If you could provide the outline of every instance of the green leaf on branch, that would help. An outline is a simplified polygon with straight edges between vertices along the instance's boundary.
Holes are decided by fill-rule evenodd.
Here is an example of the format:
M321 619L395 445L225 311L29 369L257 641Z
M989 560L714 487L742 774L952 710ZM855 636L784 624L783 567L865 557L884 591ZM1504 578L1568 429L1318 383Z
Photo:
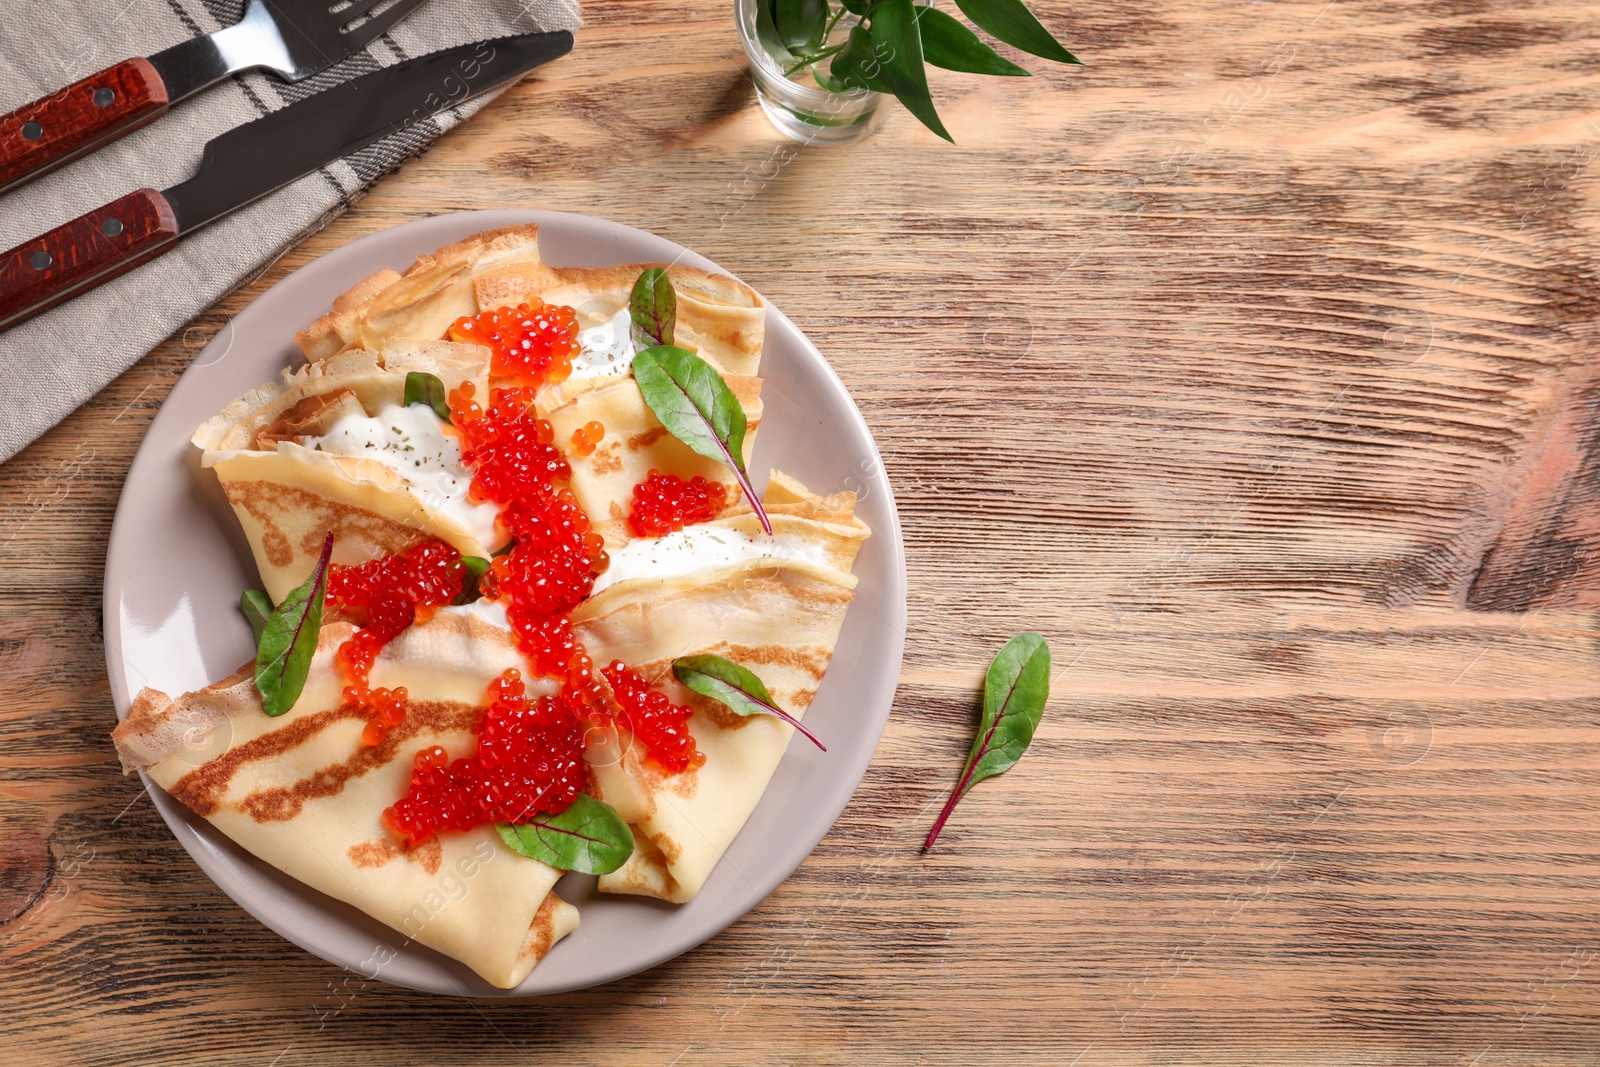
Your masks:
M1082 65L1080 61L1061 45L1029 10L1022 0L956 0L957 7L976 25L1000 40L1021 50L1040 57L1064 63Z
M672 670L679 682L692 691L718 701L739 715L768 714L783 720L825 752L827 747L798 720L778 706L759 677L741 665L714 653L675 659Z
M865 26L857 25L851 29L844 49L833 58L829 71L833 80L850 89L862 89L885 93L893 92L881 76L882 71L873 49L870 32Z
M1000 55L957 19L942 11L929 7L918 7L921 39L925 57L929 64L948 70L998 76L1029 76L1030 72Z
M928 128L947 141L954 141L937 115L929 89L916 9L911 0L885 0L870 16L870 36L875 55L882 65L881 78L904 106Z
M794 62L796 58L785 46L778 33L773 14L773 0L756 0L755 24L756 35L764 50L781 64L786 66Z
M404 382L403 406L420 404L431 407L437 416L448 424L451 420L446 388L441 379L430 373L413 371L407 373Z
M644 401L667 431L698 454L722 463L733 472L766 533L772 533L771 524L750 481L743 455L747 419L739 400L717 370L692 352L669 345L659 345L637 354L631 368Z
M539 814L519 824L499 823L497 829L503 841L516 852L560 870L596 875L608 874L620 868L633 853L634 841L630 828L613 808L601 801L580 793L570 806L558 814Z
M960 778L925 841L923 851L931 849L959 800L979 781L1005 772L1016 764L1030 744L1049 696L1051 661L1048 645L1040 634L1025 631L1007 643L995 657L987 671L982 717Z
M326 538L316 567L306 581L290 592L268 617L259 638L254 681L262 700L263 711L270 716L278 716L290 711L303 690L318 643L334 537L331 531Z
M819 47L828 20L829 6L826 0L770 0L772 7L772 15L778 38L790 51L798 54Z

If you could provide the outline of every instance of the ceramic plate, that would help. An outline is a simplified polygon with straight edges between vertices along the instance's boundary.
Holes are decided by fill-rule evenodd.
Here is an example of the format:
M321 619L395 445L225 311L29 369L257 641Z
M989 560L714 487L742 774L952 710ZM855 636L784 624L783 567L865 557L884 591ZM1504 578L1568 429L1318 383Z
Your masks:
M791 744L761 802L694 901L684 905L597 893L592 877L568 874L557 888L581 913L581 924L514 990L495 989L465 967L260 862L146 780L155 804L177 839L224 892L273 931L333 963L407 988L475 996L519 996L567 991L612 980L658 964L713 936L757 904L802 862L832 825L858 785L884 728L898 676L906 615L904 554L892 495L869 429L826 360L783 313L770 309L762 364L764 412L751 473L779 467L821 493L852 489L860 495L858 513L873 530L855 565L859 586L830 669L805 720L830 746L825 754L804 743ZM236 607L241 590L258 585L249 549L215 479L201 469L190 433L225 404L302 360L291 335L328 310L332 297L384 267L404 270L415 256L491 227L538 222L542 257L553 264L594 267L641 261L681 261L717 272L723 268L669 241L623 225L573 214L531 211L459 213L418 221L357 240L300 269L247 306L193 361L157 415L131 466L112 530L105 577L104 628L111 689L119 718L126 716L132 695L146 685L177 695L229 675L254 655L251 633Z

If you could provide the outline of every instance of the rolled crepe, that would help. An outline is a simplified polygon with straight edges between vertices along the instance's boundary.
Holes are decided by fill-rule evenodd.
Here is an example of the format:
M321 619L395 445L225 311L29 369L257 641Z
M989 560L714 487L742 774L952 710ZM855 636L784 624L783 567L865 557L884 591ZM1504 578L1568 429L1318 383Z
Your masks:
M304 367L237 400L198 429L192 439L202 450L202 465L215 471L249 541L266 591L277 602L310 574L328 532L335 533L335 562L352 564L431 540L442 540L466 555L487 557L507 540L492 505L472 505L461 496L472 475L457 462L444 468L408 466L403 452L385 451L386 462L306 447L302 442L330 433L347 415L357 420L400 411L394 423L417 427L438 442L455 441L430 409L418 406L401 410L406 373L419 370L436 375L451 389L468 380L486 390L489 352L481 346L432 341L420 343L394 342L381 351L353 350ZM441 486L454 486L454 499Z
M853 516L854 494L818 497L776 471L763 500L782 548L776 554L666 577L642 577L620 581L602 590L573 612L574 629L598 664L621 658L675 703L694 708L687 727L706 758L701 768L669 774L642 758L642 752L622 739L620 760L609 748L601 759L591 758L599 794L635 828L636 851L623 867L598 879L603 892L646 895L681 904L693 898L760 800L794 732L792 727L769 715L743 717L680 686L671 670L675 658L712 652L746 666L762 679L778 705L798 718L811 703L829 663L857 581L849 571L869 528ZM760 532L753 515L741 515L705 525L755 537Z
M577 927L578 911L551 892L561 872L507 849L492 826L441 834L414 849L405 849L381 821L382 812L406 792L416 751L437 743L455 759L475 752L475 727L489 682L510 666L532 674L504 629L487 624L469 610L445 610L410 629L384 649L371 670L372 685L407 687L412 700L406 719L374 747L362 744L363 713L339 706L343 681L332 658L339 644L354 631L346 621L325 624L307 685L292 710L277 719L264 715L248 669L205 689L173 699L147 687L113 735L126 769L143 768L152 780L256 856L331 897L349 903L420 943L458 959L498 988L517 986L556 942ZM548 683L532 682L529 694L538 695Z

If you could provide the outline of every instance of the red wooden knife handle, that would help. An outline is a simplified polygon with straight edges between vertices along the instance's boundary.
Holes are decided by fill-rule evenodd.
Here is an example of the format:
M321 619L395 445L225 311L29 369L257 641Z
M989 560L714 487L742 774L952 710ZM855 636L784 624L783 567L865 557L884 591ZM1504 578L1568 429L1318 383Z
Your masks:
M0 193L70 161L154 119L169 107L168 91L156 69L146 58L135 58L124 61L0 117Z
M0 255L0 330L6 329L162 253L176 242L179 230L173 210L160 191L142 188Z

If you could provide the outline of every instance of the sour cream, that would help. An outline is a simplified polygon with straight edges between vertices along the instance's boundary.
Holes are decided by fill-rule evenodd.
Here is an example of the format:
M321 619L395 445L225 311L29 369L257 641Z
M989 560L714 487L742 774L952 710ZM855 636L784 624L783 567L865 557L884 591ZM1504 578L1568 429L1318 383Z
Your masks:
M427 506L458 521L488 549L499 540L495 523L499 509L492 503L475 504L466 498L472 477L463 464L459 442L433 410L425 405L402 405L388 403L374 416L351 414L339 418L323 436L303 439L306 447L337 455L359 457L383 463L401 473L414 497Z
M706 568L765 558L809 563L821 566L831 565L825 549L798 537L784 534L751 536L722 526L697 525L688 527L659 538L633 540L610 554L610 566L595 581L593 590L595 594L619 582L637 578L672 578Z
M508 617L507 608L505 602L480 599L467 604L447 606L439 609L439 613L475 617L500 630L509 631L511 627Z
M572 369L569 380L629 374L635 351L631 338L632 325L630 311L625 306L604 323L580 331L578 336L579 352L572 361Z

